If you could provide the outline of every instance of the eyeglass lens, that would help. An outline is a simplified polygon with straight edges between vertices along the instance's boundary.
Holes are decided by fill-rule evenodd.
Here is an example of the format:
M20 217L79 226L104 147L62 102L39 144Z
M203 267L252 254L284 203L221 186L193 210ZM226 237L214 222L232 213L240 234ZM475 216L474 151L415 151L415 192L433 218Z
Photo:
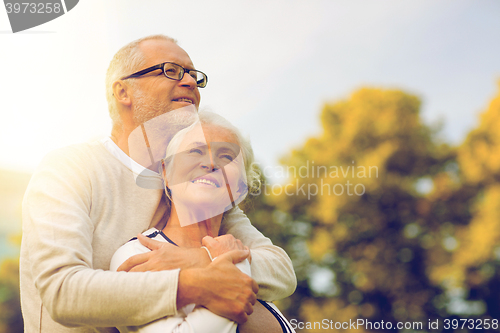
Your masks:
M172 63L165 63L164 66L164 72L166 76L172 79L177 80L181 80L183 77L185 71L188 71L179 65ZM200 72L193 70L189 70L189 75L196 81L198 86L203 87L205 86L205 76Z

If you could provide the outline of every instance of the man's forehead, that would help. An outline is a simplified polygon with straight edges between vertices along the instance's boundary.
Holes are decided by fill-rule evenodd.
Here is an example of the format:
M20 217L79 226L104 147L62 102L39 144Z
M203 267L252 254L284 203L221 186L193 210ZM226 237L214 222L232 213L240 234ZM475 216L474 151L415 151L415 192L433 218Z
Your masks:
M173 62L178 64L184 67L193 67L192 61L186 51L185 52L182 48L172 41L160 39L154 39L150 40L141 41L140 46L141 50L146 60L147 65L150 66L158 64L164 62Z

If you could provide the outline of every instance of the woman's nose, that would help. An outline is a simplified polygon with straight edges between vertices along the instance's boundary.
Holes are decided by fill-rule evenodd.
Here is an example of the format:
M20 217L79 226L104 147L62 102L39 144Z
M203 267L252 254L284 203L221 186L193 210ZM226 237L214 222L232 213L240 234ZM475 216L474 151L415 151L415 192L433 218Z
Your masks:
M210 171L211 172L217 170L217 166L215 164L211 155L212 154L206 154L203 159L201 163L201 167Z

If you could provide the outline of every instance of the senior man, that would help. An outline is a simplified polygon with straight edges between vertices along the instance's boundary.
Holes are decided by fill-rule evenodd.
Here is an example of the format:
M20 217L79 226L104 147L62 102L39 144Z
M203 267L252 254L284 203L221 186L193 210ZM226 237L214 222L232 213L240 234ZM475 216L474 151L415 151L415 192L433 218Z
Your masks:
M233 264L244 259L249 253L244 250L229 252L224 259L211 262L205 249L178 249L175 256L166 257L160 248L147 254L134 257L122 268L133 272L108 272L109 262L115 250L132 237L158 223L166 211L161 189L153 190L137 186L129 153L128 139L131 132L145 122L166 112L190 105L198 107L200 100L199 88L206 85L207 78L203 73L196 71L187 53L171 38L161 35L156 35L137 40L120 49L112 60L106 76L108 107L113 123L111 138L61 149L47 155L32 177L23 202L23 234L20 263L21 285L21 300L26 332L73 332L114 331L111 327L141 325L162 317L175 314L178 308L190 303L199 303L215 313L242 323L246 321L256 297L265 300L273 300L289 296L297 285L290 259L283 250L275 246L252 226L240 209L228 215L221 229L239 239L251 249L253 280L239 271ZM161 182L159 175L145 172L135 176L144 184ZM181 73L178 77L169 76L162 63L176 64ZM159 64L157 69L143 71Z

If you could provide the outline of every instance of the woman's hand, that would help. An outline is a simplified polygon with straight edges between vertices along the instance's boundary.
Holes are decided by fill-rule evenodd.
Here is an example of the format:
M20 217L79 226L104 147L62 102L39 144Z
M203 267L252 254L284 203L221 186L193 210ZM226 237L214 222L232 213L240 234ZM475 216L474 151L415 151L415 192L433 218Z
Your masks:
M202 245L208 248L211 254L212 258L215 258L227 252L235 250L249 250L249 248L243 245L243 244L240 240L229 234L227 234L214 238L209 236L205 236L202 240ZM248 258L247 258L251 264L251 253Z

